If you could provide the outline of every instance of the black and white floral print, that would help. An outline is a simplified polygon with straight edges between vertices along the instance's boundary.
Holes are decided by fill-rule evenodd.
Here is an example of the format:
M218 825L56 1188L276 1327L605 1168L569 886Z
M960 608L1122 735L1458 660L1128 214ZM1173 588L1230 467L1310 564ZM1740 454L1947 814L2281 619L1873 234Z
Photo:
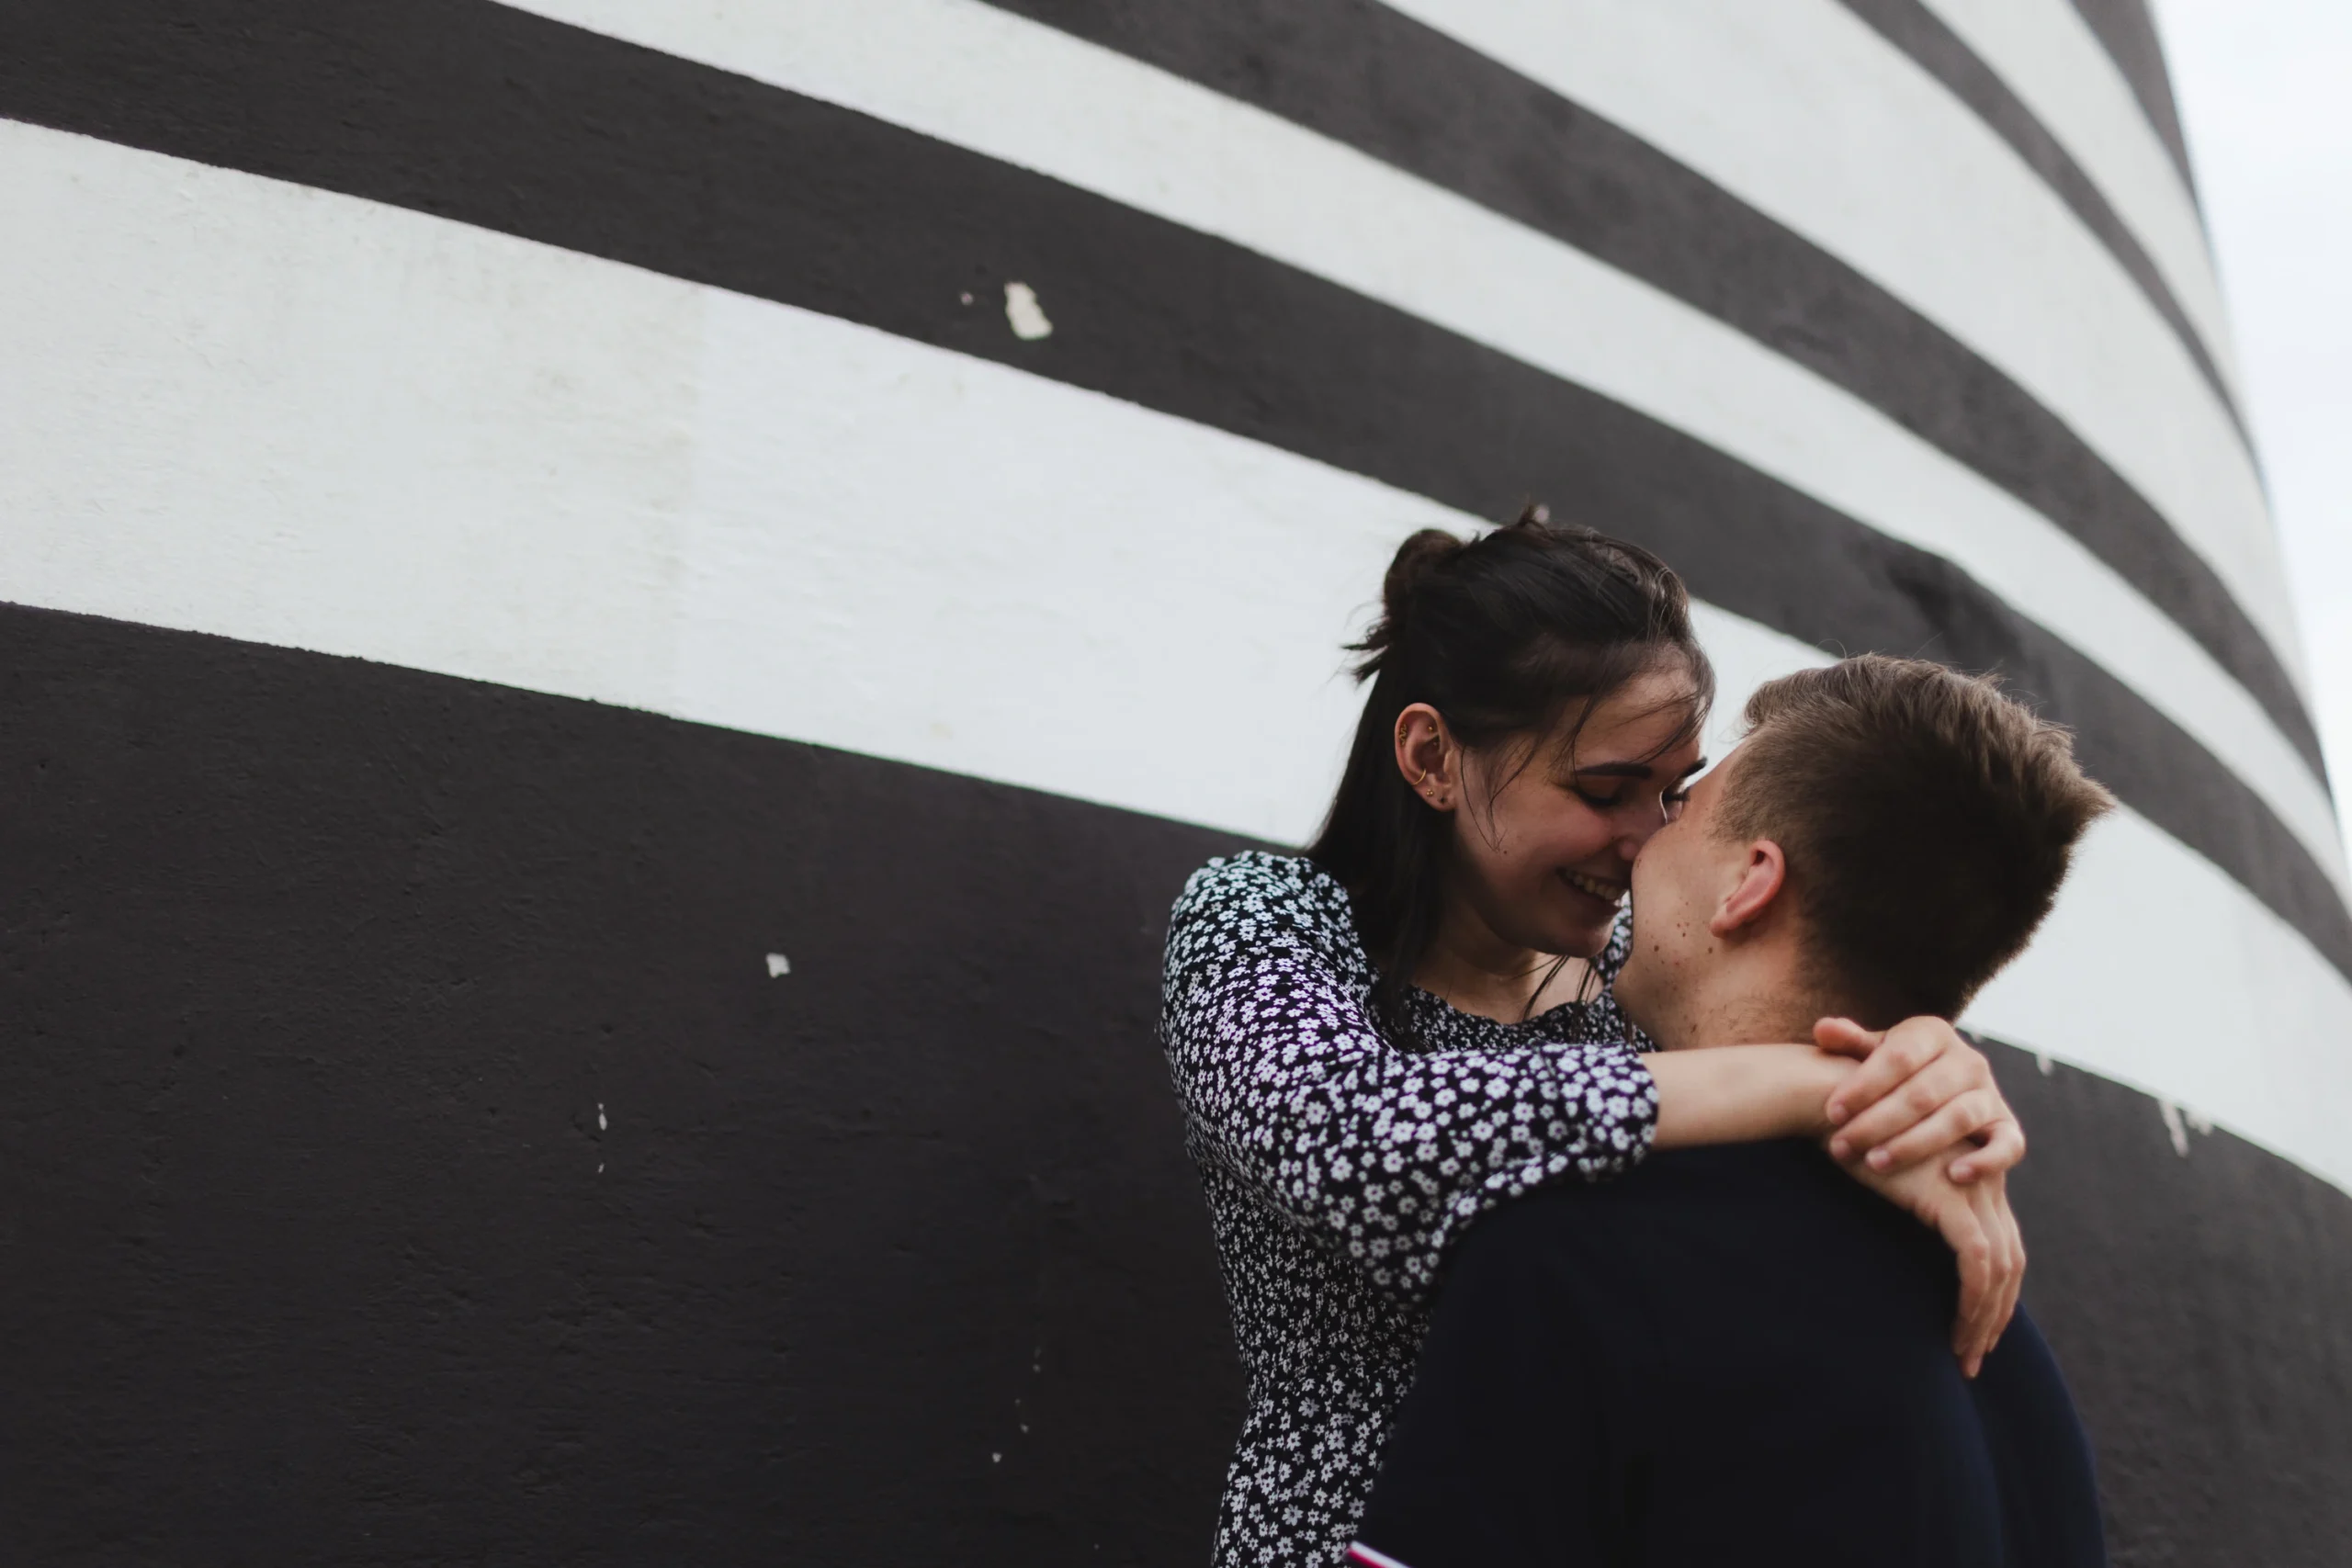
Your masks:
M1450 1247L1487 1208L1550 1180L1609 1179L1645 1155L1656 1125L1656 1087L1612 999L1567 1004L1515 1025L1464 1014L1423 991L1410 994L1423 1043L1409 1052L1391 1043L1370 1011L1374 975L1343 888L1308 860L1253 852L1214 861L1192 877L1174 908L1166 954L1162 1033L1212 1219L1239 1350L1250 1379L1250 1406L1221 1507L1214 1562L1221 1568L1338 1563L1348 1547L1424 1334L1427 1306ZM1623 964L1628 938L1624 923L1595 966L1607 982Z

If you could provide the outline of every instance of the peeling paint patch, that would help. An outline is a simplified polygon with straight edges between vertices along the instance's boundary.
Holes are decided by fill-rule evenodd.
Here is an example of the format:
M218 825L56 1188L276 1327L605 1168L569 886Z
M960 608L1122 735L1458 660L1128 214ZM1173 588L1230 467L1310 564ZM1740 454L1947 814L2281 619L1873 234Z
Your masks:
M2189 1153L2188 1133L2178 1107L2169 1100L2159 1100L2161 1118L2172 1142L2176 1153L2185 1158Z
M771 978L782 976L791 973L791 964L786 955L775 953L770 953L765 955L765 963L768 975Z
M1024 283L1014 281L1004 284L1006 318L1015 336L1023 341L1036 341L1050 335L1054 328L1044 311L1034 290Z
M2047 1077L2054 1075L2054 1062L2052 1057L2046 1054L2037 1054L2034 1058L2041 1076Z

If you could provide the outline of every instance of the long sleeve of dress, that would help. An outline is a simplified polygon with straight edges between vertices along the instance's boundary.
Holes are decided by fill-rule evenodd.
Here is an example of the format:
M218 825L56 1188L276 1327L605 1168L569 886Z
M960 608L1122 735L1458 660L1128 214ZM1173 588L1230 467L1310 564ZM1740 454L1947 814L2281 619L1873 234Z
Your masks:
M1381 1292L1417 1301L1434 1288L1448 1245L1485 1209L1553 1179L1602 1179L1627 1169L1645 1155L1657 1124L1656 1084L1635 1053L1625 1044L1532 1043L1518 1048L1401 1051L1386 1040L1370 1014L1371 973L1343 890L1306 862L1253 853L1214 862L1191 879L1173 913L1168 948L1162 1033L1197 1156L1217 1163L1295 1224L1351 1260Z

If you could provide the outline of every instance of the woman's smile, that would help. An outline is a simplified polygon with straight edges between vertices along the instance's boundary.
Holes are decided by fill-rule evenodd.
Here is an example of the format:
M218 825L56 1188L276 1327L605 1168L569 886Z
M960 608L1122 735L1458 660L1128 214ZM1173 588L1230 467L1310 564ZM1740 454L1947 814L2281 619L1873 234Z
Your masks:
M1604 879L1577 871L1562 870L1558 874L1571 887L1613 908L1621 903L1628 888L1627 882Z

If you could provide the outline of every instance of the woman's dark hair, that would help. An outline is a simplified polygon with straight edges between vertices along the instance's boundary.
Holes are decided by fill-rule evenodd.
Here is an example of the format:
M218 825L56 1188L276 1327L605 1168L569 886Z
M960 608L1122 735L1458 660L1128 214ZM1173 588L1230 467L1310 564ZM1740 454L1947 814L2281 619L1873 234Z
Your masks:
M1330 813L1307 854L1350 891L1360 932L1377 970L1373 1006L1393 1035L1408 1043L1418 1037L1407 1008L1414 975L1436 934L1452 840L1451 823L1407 784L1395 761L1394 729L1402 709L1418 702L1435 707L1464 748L1483 752L1515 740L1532 750L1567 720L1569 745L1595 705L1661 662L1687 670L1695 695L1675 745L1701 726L1713 695L1713 671L1691 630L1687 592L1678 576L1652 553L1585 528L1547 523L1538 507L1515 521L1468 543L1436 528L1418 532L1400 545L1384 581L1382 613L1361 642L1351 645L1356 679L1372 682Z

